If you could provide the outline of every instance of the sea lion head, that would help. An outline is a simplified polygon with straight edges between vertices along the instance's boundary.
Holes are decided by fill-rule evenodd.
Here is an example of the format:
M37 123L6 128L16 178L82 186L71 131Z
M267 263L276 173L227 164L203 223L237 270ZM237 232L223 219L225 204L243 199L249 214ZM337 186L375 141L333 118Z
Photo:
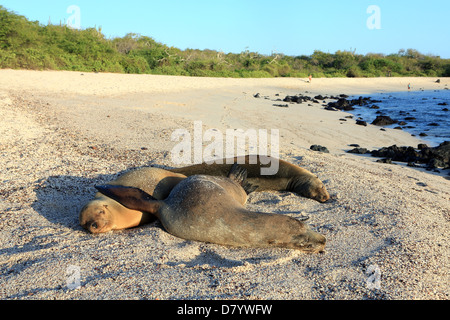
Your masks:
M325 186L322 181L320 181L316 176L316 179L313 179L311 183L310 196L311 198L316 200L320 202L325 202L330 199L330 196Z
M93 200L87 204L81 209L79 217L80 225L88 231L92 233L102 233L107 232L113 229L114 223L113 216L110 211L107 204L103 201L99 200Z
M310 174L312 175L296 176L291 180L290 184L287 189L287 190L295 192L305 197L313 199L320 202L325 202L331 198L323 183L317 176Z
M325 247L326 241L326 237L312 230L307 225L303 225L305 226L305 231L298 235L293 236L293 242L296 249L299 249L305 252L316 253L323 252Z

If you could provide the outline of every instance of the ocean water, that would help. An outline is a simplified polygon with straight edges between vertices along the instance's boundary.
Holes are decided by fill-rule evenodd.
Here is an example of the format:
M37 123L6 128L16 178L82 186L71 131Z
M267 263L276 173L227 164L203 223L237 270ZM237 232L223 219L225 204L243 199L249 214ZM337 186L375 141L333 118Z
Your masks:
M380 100L381 102L370 103L365 106L354 106L355 110L349 112L354 115L361 118L369 124L375 119L377 115L385 115L390 117L397 122L396 124L390 125L384 127L391 128L400 126L403 130L410 133L427 142L429 146L436 146L445 141L450 141L450 111L445 111L445 109L450 110L450 90L434 90L430 91L414 91L383 93L379 93L362 96L369 97L373 100ZM347 99L356 99L360 96L352 96ZM407 124L397 124L400 120ZM371 108L374 104L380 109ZM419 136L420 133L424 133L428 136ZM438 105L444 103L448 105Z

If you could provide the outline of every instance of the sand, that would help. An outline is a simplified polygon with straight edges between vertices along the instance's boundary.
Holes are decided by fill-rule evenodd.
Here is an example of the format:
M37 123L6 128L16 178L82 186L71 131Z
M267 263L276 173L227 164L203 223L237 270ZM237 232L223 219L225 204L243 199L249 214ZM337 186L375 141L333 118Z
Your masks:
M280 108L274 106L274 99L296 94L353 95L406 90L409 82L414 90L443 89L450 81L443 77L439 85L432 78L316 79L309 83L304 79L235 79L106 74L72 72L0 70L0 299L354 299L449 299L450 262L449 255L450 181L445 178L446 172L439 174L404 166L376 163L374 158L345 153L353 142L370 149L394 144L415 146L423 142L400 130L379 131L379 127L355 125L355 120L341 121L346 113L323 110L322 104L303 104ZM112 180L120 173L132 168L152 165L174 167L170 151L179 142L171 140L172 131L181 128L193 133L194 121L200 121L204 131L213 128L225 134L230 128L279 130L279 157L312 171L324 181L333 199L323 204L286 192L263 192L251 194L247 205L251 209L294 216L308 215L311 227L327 237L326 252L321 254L309 254L287 249L243 249L183 240L168 234L158 222L137 228L98 235L87 234L78 224L78 211L94 194L94 185ZM331 153L322 153L309 150L311 144L325 145Z

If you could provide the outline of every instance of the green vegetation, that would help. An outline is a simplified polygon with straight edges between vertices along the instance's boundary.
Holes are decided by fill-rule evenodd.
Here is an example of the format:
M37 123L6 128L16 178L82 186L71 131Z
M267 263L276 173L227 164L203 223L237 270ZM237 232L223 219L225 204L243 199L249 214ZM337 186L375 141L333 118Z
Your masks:
M413 49L401 50L395 54L371 54L361 55L348 51L338 51L334 54L316 51L310 56L289 56L281 54L264 55L246 50L239 54L218 52L213 50L202 50L190 49L182 50L159 43L149 37L136 34L128 34L122 38L106 39L100 29L90 28L83 30L75 30L63 25L44 25L29 21L24 17L11 12L0 6L0 68L28 69L45 70L43 69L106 72L162 74L173 75L223 77L307 77L310 73L315 77L374 77L390 75L395 76L450 76L450 60L430 55L424 55Z

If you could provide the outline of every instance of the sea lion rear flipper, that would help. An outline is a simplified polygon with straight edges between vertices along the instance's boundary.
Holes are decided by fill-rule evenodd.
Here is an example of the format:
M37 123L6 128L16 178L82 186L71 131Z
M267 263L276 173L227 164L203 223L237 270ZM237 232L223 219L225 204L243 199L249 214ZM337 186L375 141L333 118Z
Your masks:
M114 185L104 185L102 186L94 186L98 191L110 198L118 202L129 209L152 213L152 214L156 214L160 206L160 202L152 196L138 188L124 186Z
M247 195L255 191L259 186L257 185L253 185L247 182L246 181L245 185L242 186L244 190L247 194Z
M303 215L299 217L296 219L300 221L305 221L309 219L311 217Z
M248 182L247 181L247 170L244 168L235 163L231 168L227 178L229 178L234 181L241 185L247 194L249 194L257 189L258 187L257 185L253 185Z

